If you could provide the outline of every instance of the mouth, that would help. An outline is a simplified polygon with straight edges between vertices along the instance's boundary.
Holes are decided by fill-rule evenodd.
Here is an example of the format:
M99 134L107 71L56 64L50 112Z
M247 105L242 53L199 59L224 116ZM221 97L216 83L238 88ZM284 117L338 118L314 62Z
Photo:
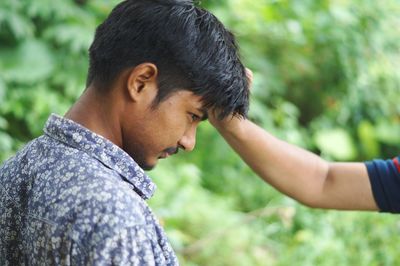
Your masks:
M159 159L163 159L167 158L172 154L170 154L167 152L163 152L159 157Z
M177 148L170 148L165 150L164 150L159 157L159 159L164 159L170 156L178 153L179 149Z

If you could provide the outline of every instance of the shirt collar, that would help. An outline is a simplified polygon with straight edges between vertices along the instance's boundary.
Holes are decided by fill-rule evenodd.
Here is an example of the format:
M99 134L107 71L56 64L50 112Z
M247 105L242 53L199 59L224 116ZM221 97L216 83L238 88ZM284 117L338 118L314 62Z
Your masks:
M65 144L85 152L101 162L108 167L118 172L126 181L132 185L134 190L144 199L149 199L154 193L156 186L139 165L124 151L110 141L73 121L55 114L52 114L48 119L44 128L44 132L50 137L62 142Z

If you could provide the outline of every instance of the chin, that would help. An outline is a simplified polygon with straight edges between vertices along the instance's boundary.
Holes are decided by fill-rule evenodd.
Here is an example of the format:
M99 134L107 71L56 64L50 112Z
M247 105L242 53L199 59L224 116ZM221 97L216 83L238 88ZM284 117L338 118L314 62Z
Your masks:
M142 162L144 163L140 163L139 165L143 170L148 171L149 171L155 168L156 164L157 163L151 163L153 164L146 162Z
M142 167L143 170L148 171L149 171L155 168L155 165L146 165Z
M153 158L149 158L147 159L143 157L145 156L131 156L134 160L143 170L148 171L153 169L156 165L158 161L158 160Z

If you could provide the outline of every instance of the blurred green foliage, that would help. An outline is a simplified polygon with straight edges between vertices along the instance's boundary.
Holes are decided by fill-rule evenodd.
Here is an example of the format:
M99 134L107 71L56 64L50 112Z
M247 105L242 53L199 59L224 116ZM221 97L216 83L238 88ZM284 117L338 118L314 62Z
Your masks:
M400 151L400 2L393 0L323 0L319 1L307 0L205 0L200 4L209 9L237 35L243 60L254 72L255 79L252 91L251 118L277 136L333 160L365 160L377 157L392 158ZM158 191L150 203L159 216L179 256L182 265L400 265L399 242L400 224L396 216L370 213L311 210L280 194L257 178L231 150L209 124L205 123L199 129L196 152L183 154L161 163L158 168L150 173L158 185ZM118 1L94 0L90 1L54 0L2 0L0 4L0 162L11 156L28 141L42 133L43 124L51 112L63 114L83 90L87 71L87 50L91 42L95 28Z

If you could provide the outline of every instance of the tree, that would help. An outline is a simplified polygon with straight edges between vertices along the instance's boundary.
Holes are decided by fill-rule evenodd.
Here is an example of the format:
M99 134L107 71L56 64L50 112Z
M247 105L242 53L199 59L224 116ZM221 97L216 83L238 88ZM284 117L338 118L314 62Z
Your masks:
M400 147L400 107L398 103L400 88L399 58L400 54L399 2L394 0L319 1L267 0L258 1L244 0L206 0L201 4L210 10L237 35L243 60L255 73L255 83L252 91L251 118L273 133L291 142L312 150L328 159L358 160L396 156ZM159 188L154 198L150 202L164 224L183 265L399 265L396 217L388 215L328 212L308 209L279 194L258 179L230 149L208 123L199 128L197 150L191 154L184 154L163 163L151 173ZM95 28L118 1L102 1L43 0L29 1L2 0L0 4L0 162L5 160L31 139L42 134L43 125L51 111L62 115L84 89L87 70L87 50L91 42Z

